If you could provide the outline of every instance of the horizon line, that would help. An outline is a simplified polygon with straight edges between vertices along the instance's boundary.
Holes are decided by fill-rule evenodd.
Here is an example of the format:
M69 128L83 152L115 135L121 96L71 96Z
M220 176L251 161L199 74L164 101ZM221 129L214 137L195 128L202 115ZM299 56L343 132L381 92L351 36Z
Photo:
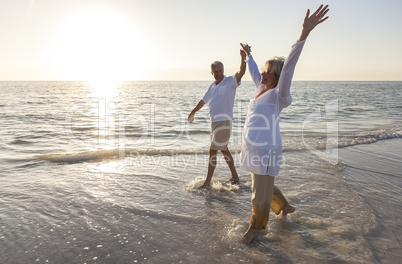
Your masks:
M402 79L400 80L294 80L292 81L301 82L401 82L402 80ZM129 80L109 81L107 80L103 82L206 82L213 81L213 79L210 79L206 80ZM0 80L0 82L91 82L102 82L104 81L82 80ZM244 81L248 81L252 82L253 81L250 79L245 80L241 80Z

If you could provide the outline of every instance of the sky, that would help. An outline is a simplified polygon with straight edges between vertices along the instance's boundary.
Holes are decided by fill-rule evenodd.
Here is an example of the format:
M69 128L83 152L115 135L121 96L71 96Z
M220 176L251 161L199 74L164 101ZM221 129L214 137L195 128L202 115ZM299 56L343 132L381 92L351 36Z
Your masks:
M329 5L329 19L315 28L308 38L295 72L294 80L361 81L389 81L402 80L402 0L329 0L325 2L312 0L289 0L285 1L255 0L242 1L232 0L141 0L0 0L0 81L61 80L107 81L150 80L212 80L210 65L212 61L219 60L225 64L225 75L235 74L240 65L240 42L251 44L254 57L259 66L274 56L287 56L293 43L297 41L301 31L303 19L308 8L313 11L322 3ZM251 80L247 72L244 80Z

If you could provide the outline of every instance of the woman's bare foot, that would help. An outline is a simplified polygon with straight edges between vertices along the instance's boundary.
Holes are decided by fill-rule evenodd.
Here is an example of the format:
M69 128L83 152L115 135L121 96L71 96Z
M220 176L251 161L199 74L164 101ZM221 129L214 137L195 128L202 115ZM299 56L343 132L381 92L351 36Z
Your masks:
M241 240L241 242L245 243L249 243L253 241L253 240L260 232L260 230L254 229L253 229L249 227L245 234L243 236Z
M281 212L278 216L278 219L282 220L285 219L287 214L292 213L295 211L295 207L292 206L288 204L287 206L283 208Z

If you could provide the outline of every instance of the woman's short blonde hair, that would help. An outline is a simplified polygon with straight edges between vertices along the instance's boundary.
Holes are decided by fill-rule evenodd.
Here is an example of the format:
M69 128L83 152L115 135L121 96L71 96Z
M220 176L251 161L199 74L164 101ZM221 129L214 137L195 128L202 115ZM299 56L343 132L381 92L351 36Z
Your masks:
M278 83L280 75L285 61L285 57L282 57L276 56L271 59L265 62L265 64L262 70L268 72L268 68L270 73L274 73L275 76ZM276 87L277 83L275 86Z

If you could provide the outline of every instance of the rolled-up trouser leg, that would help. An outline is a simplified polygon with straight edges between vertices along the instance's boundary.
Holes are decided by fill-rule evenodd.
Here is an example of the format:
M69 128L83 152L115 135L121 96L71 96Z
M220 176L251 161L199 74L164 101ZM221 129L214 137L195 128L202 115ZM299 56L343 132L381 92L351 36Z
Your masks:
M252 179L252 207L253 205L252 215L250 221L250 228L260 230L265 229L268 223L269 217L270 208L273 197L274 187L274 177L267 175L260 175L251 173Z
M271 209L272 209L274 213L278 215L283 209L285 207L289 204L285 197L284 196L279 189L274 184L274 188L273 199L271 205Z

